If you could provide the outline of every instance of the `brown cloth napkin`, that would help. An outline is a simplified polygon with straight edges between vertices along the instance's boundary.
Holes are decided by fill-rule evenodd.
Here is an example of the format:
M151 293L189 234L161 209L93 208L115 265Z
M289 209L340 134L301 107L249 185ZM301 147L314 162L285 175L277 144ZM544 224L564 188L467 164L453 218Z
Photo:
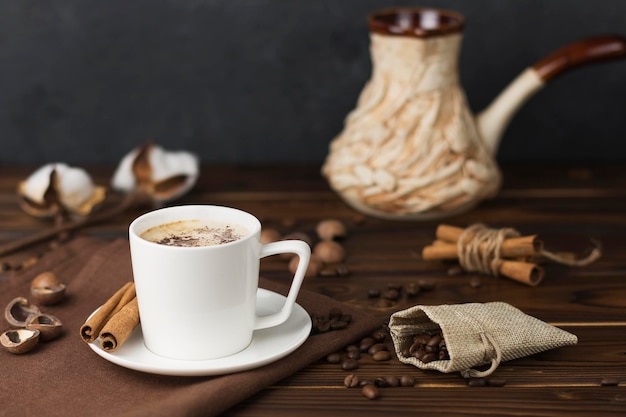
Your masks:
M54 314L63 321L65 331L61 338L47 343L40 343L36 349L24 355L14 355L0 348L0 368L5 379L0 388L0 414L18 416L64 416L212 416L221 413L266 387L279 381L306 366L378 329L382 323L364 313L319 294L302 290L297 302L311 314L327 314L332 307L338 307L354 317L347 329L310 336L302 346L286 357L266 366L234 374L209 377L184 377L156 375L127 369L109 362L95 354L79 337L79 329L88 315L92 312L126 282L132 279L128 240L109 241L86 237L79 237L47 254L36 264L22 273L0 281L0 307L4 308L12 298L19 296L29 297L30 282L38 273L49 270L55 272L68 286L66 298L60 305L39 307L44 311ZM289 289L284 285L261 278L260 287L284 294ZM8 324L3 320L2 332L8 328Z

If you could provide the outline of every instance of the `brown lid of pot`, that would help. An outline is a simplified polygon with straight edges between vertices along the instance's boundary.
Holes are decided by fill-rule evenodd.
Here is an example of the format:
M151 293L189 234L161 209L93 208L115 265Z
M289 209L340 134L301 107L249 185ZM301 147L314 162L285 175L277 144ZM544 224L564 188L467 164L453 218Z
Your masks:
M368 16L368 25L371 32L388 35L417 37L422 38L462 32L464 27L464 17L460 14L452 11L432 8L392 8L375 11Z

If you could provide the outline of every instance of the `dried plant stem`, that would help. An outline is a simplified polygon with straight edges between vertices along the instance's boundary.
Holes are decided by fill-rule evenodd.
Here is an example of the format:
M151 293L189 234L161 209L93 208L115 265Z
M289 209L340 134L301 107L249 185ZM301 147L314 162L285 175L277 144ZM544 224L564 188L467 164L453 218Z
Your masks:
M107 210L82 219L58 225L27 237L10 242L0 246L0 256L4 256L36 244L41 243L61 235L65 234L109 220L123 213L130 208L144 205L148 202L152 201L147 194L139 190L134 191L134 192L127 194L125 198L117 205Z

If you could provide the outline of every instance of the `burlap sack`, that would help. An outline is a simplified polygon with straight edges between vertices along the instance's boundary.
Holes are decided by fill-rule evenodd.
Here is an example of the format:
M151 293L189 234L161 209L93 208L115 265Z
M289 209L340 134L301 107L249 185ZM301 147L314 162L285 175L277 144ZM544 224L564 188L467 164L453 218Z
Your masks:
M437 370L446 373L458 371L465 377L484 377L492 373L501 362L523 357L547 350L577 343L577 336L528 315L516 308L504 302L491 302L489 303L474 303L451 305L427 306L420 305L395 313L391 317L389 326L398 358L403 362L425 369ZM449 356L447 360L436 360L426 363L412 356L404 356L415 335L420 334L442 332ZM472 368L491 363L488 369L481 371Z

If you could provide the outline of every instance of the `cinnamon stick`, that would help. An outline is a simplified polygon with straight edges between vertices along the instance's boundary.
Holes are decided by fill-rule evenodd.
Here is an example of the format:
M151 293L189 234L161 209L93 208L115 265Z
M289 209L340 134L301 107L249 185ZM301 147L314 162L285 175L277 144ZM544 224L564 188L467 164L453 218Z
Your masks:
M504 240L501 249L501 256L509 258L522 258L531 256L535 256L541 253L542 245L535 235L516 238L511 238ZM455 243L445 242L441 240L437 240L430 245L423 248L422 253L423 260L433 260L454 259L458 259L457 244ZM488 244L484 242L480 244L480 248L483 252Z
M538 285L542 280L544 276L544 269L537 265L532 263L517 261L512 261L502 260L498 269L499 274L507 277L519 282L532 286Z
M535 235L508 238L503 241L501 248L503 257L515 258L519 257L534 256L540 254L543 249L543 242ZM442 224L437 227L436 234L437 239L453 243L456 243L465 229L448 225ZM483 242L480 246L483 251L487 243ZM452 258L430 258L433 259L454 259Z
M121 346L139 323L139 310L136 296L118 312L110 318L100 332L101 347L108 352L114 352Z
M114 294L98 309L96 313L92 316L81 326L80 333L82 339L87 343L91 343L96 339L107 322L112 316L121 310L127 304L135 298L135 286L134 282L128 282Z

